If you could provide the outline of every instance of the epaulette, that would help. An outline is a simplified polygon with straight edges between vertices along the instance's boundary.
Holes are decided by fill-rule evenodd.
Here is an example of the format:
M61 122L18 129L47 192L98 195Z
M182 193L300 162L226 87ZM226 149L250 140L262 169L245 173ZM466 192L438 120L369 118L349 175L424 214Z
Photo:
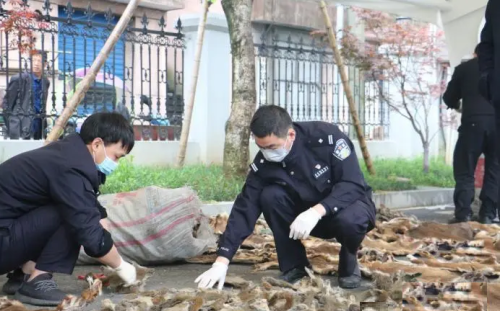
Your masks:
M250 169L255 173L256 173L260 170L259 169L263 168L266 162L267 162L262 154L262 153L259 152L256 156L253 162L253 163L250 164Z
M322 135L311 137L310 137L308 141L308 145L312 147L316 147L335 146L336 141L333 134L327 134L329 135L324 134L326 135Z

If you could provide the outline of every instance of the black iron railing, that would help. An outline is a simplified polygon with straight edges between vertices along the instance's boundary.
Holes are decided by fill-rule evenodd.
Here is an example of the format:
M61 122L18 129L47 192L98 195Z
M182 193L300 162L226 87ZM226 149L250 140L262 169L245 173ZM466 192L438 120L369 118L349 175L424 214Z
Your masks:
M275 34L261 38L261 43L255 45L256 57L256 62L257 97L258 105L275 104L284 107L296 121L310 121L315 120L333 122L353 138L355 134L339 71L329 47L325 43L309 37L301 37L294 40L291 35L283 37ZM374 81L367 78L364 73L353 65L348 65L349 84L352 90L360 120L367 139L381 140L388 137L389 123L389 110L387 105L375 95L386 88L382 81Z

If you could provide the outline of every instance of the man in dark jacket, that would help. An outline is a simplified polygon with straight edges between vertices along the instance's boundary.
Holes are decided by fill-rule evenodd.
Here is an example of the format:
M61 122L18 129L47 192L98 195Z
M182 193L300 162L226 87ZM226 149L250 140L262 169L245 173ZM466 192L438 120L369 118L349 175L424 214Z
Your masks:
M43 138L43 129L44 117L50 84L49 79L42 74L47 61L46 53L37 50L32 57L32 72L24 72L14 75L9 81L3 102L3 114L7 132L7 137L11 139L34 139L39 140Z
M98 171L105 175L110 175L117 166L117 161L130 152L134 144L134 137L132 127L119 113L99 113L90 116L83 124L81 132L38 149L20 154L0 164L0 275L13 271L3 289L8 294L15 294L15 298L22 302L37 305L58 305L65 296L52 279L52 273L72 274L82 246L88 255L115 269L127 285L136 281L136 272L135 267L124 261L117 251L110 234L105 228L106 211L97 201L97 196L102 179Z
M310 265L306 256L306 251L300 240L312 236L328 239L334 238L342 245L339 257L339 285L344 288L355 288L360 285L361 277L357 259L357 251L367 233L374 227L376 210L373 202L371 189L366 183L351 141L336 125L323 122L307 122L293 123L287 111L277 106L263 106L256 111L250 126L251 131L260 150L251 166L244 187L234 203L224 234L220 238L217 258L211 269L199 276L196 280L202 288L212 287L216 283L222 288L224 283L229 263L243 241L253 232L255 224L262 212L274 235L280 270L284 273L281 277L284 281L293 283L306 276L305 267Z
M451 222L465 222L470 221L472 214L471 205L475 198L474 175L478 159L482 153L485 157L485 172L484 181L480 196L482 204L479 213L479 221L485 224L491 224L496 215L498 200L498 183L499 167L496 155L495 112L493 107L479 92L477 87L480 75L477 56L478 48L476 47L473 59L464 62L456 67L443 97L445 103L450 109L460 110L460 101L462 101L461 110L461 124L458 130L459 134L454 153L453 169L456 183L454 195L455 217Z
M480 75L479 89L481 94L488 100L493 103L497 113L497 120L500 120L500 66L497 65L500 61L500 33L498 30L500 26L500 20L497 18L500 13L500 5L499 1L490 0L486 6L485 17L485 24L481 32L480 38L480 42L478 46L478 56ZM500 126L500 122L497 122L497 126Z

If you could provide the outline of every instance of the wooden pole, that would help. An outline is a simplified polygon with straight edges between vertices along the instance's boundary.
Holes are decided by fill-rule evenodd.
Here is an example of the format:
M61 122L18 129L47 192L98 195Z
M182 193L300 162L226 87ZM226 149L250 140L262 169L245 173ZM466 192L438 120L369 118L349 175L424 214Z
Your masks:
M83 99L86 93L94 81L96 76L105 62L109 55L128 25L131 18L135 10L141 1L142 0L130 0L124 12L96 58L91 67L77 87L73 95L67 104L62 113L56 121L54 126L46 139L45 144L55 141L64 133L64 127L66 126L67 122L77 107Z
M368 171L370 175L375 175L375 170L367 147L365 138L362 130L357 112L353 95L349 83L344 63L337 44L337 39L328 13L326 4L324 0L320 0L320 6L326 26L330 45L334 53L334 55L341 77L342 82L348 103L350 112L364 160Z
M212 0L204 0L203 13L203 17L200 21L198 27L198 35L195 53L193 70L191 76L193 80L192 80L188 94L188 101L185 107L185 115L182 124L182 128L180 140L180 147L177 159L177 167L182 167L184 164L191 122L192 115L196 92L199 72L200 62L202 51L207 14Z

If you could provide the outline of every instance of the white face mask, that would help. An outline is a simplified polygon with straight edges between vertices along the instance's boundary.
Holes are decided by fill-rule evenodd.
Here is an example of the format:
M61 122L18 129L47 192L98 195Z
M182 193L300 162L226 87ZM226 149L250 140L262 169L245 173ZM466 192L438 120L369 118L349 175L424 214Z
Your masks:
M285 143L282 147L281 147L277 149L261 149L261 151L264 157L267 161L274 162L279 162L283 161L285 157L289 154L289 151L290 151L292 146L290 146L290 150L286 149L286 145L288 141L288 136L285 142ZM293 146L293 141L292 144Z

